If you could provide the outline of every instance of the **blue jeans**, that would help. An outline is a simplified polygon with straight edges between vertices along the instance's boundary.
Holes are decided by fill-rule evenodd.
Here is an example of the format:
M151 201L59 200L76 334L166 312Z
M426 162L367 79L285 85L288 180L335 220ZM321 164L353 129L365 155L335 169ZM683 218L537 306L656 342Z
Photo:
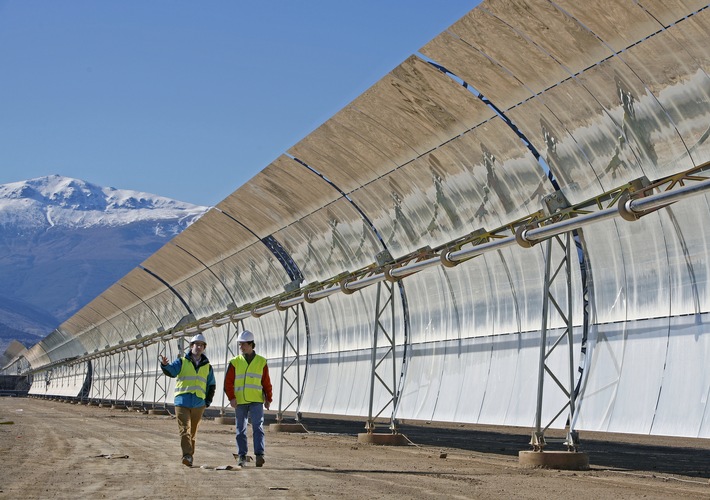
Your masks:
M235 410L236 416L236 443L239 456L247 455L248 450L247 433L247 417L250 416L252 425L254 451L256 455L263 455L265 450L265 441L263 424L264 422L264 408L263 403L251 403L247 404L238 404Z

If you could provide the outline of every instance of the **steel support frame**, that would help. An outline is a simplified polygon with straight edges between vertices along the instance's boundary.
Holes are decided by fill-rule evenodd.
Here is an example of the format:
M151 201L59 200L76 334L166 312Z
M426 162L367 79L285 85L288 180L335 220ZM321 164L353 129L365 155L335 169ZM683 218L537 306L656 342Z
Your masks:
M102 375L101 379L102 381L100 398L100 402L102 403L110 401L111 393L112 395L111 384L111 355L106 355L101 358L102 364Z
M295 422L300 422L302 418L300 409L307 376L310 339L304 306L302 304L284 309L284 323L282 349L280 384L278 402L278 409L276 419L277 423L282 423L284 412L292 409L295 403ZM305 356L301 357L301 319L304 319L303 323L305 331ZM283 392L286 385L294 395L285 405ZM304 367L303 377L301 377L301 370L302 362Z
M236 352L233 350L232 345L237 345L236 338L238 336L238 332L244 330L244 324L243 320L239 320L233 323L227 323L225 344L224 372L226 375L230 361L240 353L237 347ZM222 390L220 413L220 417L225 418L226 414L225 410L228 405L229 407L229 402L225 400L226 396L225 392ZM231 328L233 324L235 328Z
M125 404L127 396L127 375L125 367L126 365L126 351L121 350L115 354L117 359L116 370L116 394L114 400L114 405Z
M72 387L76 388L77 386L80 387L83 385L79 382L82 382L81 373L80 367L81 369L82 365L80 364L70 364L69 369L71 374L72 382ZM81 396L80 392L76 396L72 396L71 399L76 400L80 400Z
M144 409L145 397L144 363L145 355L144 354L145 348L135 349L133 378L131 402L133 408L136 404L139 399L141 403L141 409Z
M576 406L573 331L573 302L571 277L572 261L572 249L577 250L572 231L555 236L545 241L545 273L543 290L542 321L539 354L538 380L535 425L530 443L535 451L543 451L546 445L544 434L549 427L565 410L569 410L567 435L564 443L569 451L578 451L579 445L578 432L573 428ZM542 423L543 399L545 380L545 373L554 381L554 385L564 393L567 399L564 405L544 427ZM563 345L563 339L567 344L566 354L568 361L566 374L555 374L547 361L552 352ZM562 332L548 349L547 342L549 321L551 316L551 306L557 312L564 326ZM553 285L564 279L562 289L565 296L555 296L556 290ZM562 251L562 255L557 261L553 254L553 244L557 244ZM566 304L566 310L563 310L560 304ZM555 260L554 271L552 265Z
M371 355L370 389L368 418L365 427L367 434L374 433L376 426L375 422L391 404L392 409L389 428L393 434L397 434L399 430L395 415L399 396L397 380L396 346L395 288L400 285L396 282L384 281L377 284L377 291ZM375 412L374 402L376 381L380 383L391 397ZM382 320L385 314L389 314L391 331L387 330ZM386 373L382 365L387 359L391 360L391 373ZM385 351L378 354L378 344L380 337L384 340L382 347Z
M157 367L155 372L154 391L154 400L152 404L152 409L160 409L167 410L167 396L168 380L159 367ZM168 341L162 340L157 344L158 348L158 359L161 359L161 356L169 357L167 345Z

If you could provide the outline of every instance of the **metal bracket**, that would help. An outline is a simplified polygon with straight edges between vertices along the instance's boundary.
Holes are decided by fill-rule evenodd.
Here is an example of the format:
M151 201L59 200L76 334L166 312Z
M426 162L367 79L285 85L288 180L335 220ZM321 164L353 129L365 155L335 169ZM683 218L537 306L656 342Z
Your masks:
M533 447L533 451L537 451L542 452L546 445L546 443L544 435L544 431L533 431L531 438L531 440L529 444Z

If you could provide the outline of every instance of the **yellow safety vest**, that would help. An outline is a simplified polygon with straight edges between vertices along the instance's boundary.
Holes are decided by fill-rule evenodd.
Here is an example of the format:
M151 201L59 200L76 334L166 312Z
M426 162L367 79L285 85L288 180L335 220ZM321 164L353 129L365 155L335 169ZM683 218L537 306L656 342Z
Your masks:
M192 393L203 399L206 399L207 381L210 367L209 363L203 365L196 371L194 365L190 359L183 357L181 369L177 377L174 394L177 396L181 394Z
M264 368L267 363L264 357L256 355L249 364L242 354L232 359L230 363L235 369L234 387L237 404L246 404L256 402L264 403L264 399L262 383L262 376Z

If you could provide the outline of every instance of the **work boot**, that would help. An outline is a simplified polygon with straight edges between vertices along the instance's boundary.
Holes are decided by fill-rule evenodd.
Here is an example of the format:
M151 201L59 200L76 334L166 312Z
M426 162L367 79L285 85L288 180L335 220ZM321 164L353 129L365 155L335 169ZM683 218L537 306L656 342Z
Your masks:
M184 455L182 458L182 463L187 466L191 467L193 462L193 459L191 455Z
M238 458L237 465L241 467L245 466L247 461L247 457L244 455L240 455Z
M264 455L256 455L256 467L261 467L263 466L265 462Z

